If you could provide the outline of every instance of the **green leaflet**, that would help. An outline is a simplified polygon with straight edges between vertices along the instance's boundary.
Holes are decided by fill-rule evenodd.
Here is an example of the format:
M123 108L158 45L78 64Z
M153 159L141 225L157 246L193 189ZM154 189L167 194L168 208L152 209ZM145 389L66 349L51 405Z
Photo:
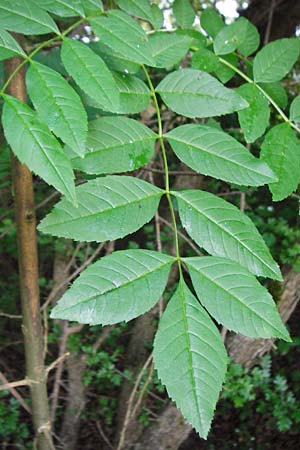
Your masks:
M168 74L159 84L156 89L167 106L177 113L187 117L197 118L209 117L231 113L247 107L248 103L234 91L226 88L213 77L206 73L193 69L182 69Z
M255 57L253 66L254 78L255 82L275 82L281 80L289 71L295 63L298 58L300 50L299 38L284 38L272 42L268 44L259 51Z
M86 45L81 42L65 38L62 45L61 56L63 63L66 69L81 89L97 102L106 110L117 109L119 102L119 92L115 81L111 73L102 59L97 55Z
M59 143L49 130L47 126L30 107L12 96L5 95L2 119L4 133L7 141L14 153L22 163L26 164L29 169L45 180L48 184L52 185L59 191L66 195L70 204L74 209L74 204L76 200L74 181L74 176L70 161L64 153Z
M179 159L199 173L241 185L258 186L276 180L276 177L270 168L263 162L256 158L242 145L232 137L226 133L206 125L194 124L187 124L176 128L165 135Z
M249 107L243 110L238 112L239 122L245 137L246 142L251 143L263 135L269 123L270 111L268 102L266 98L254 84L244 84L238 88L238 93L249 103Z
M103 4L101 0L82 0L82 2L84 9L86 15L94 15L103 11Z
M300 97L298 94L298 96L294 98L290 106L290 120L295 121L300 121Z
M87 134L87 115L85 110L78 95L60 74L46 66L32 61L26 75L26 82L29 95L41 119L45 121L51 130L67 144L72 148L74 152L81 156L85 154L85 146Z
M38 0L34 0L38 6L56 15L63 17L69 17L84 16L84 11L81 0L44 0L40 1Z
M161 296L166 285L170 269L175 258L157 252L145 250L125 250L116 252L101 259L87 268L64 295L52 311L51 317L65 319L93 325L100 324L105 325L130 320L144 313L154 306Z
M223 256L237 262L256 275L268 277L280 280L282 279L279 268L273 259L263 239L250 219L236 207L222 199L208 192L197 190L186 190L188 191L175 192L171 193L178 199L179 213L182 224L188 233L200 247L202 247L209 253L216 256Z
M192 424L201 437L206 438L209 431L216 403L225 377L227 362L226 351L218 330L206 312L189 290L181 278L177 290L169 302L165 311L160 321L158 331L155 338L153 356L156 369L159 377L167 389L169 396L173 399L185 418Z
M151 7L152 20L151 22L154 28L155 29L159 29L163 26L164 20L164 16L162 11L159 7L159 6L154 3L150 5L152 6Z
M267 338L278 337L287 341L291 341L288 333L282 322L274 302L271 296L265 288L256 280L256 278L240 265L227 259L218 257L206 256L208 257L192 257L183 259L189 270L195 290L202 304L218 323L223 324L226 328L253 338Z
M218 67L215 70L215 74L223 84L227 83L230 79L234 77L235 73L235 71L226 65L220 62ZM235 67L239 66L238 65L238 57L233 53L230 54L224 55L223 54L222 59L225 60Z
M247 19L241 17L229 25L222 28L218 33L215 38L214 43L214 50L217 55L221 55L230 53L236 50L245 41L248 27L248 23Z
M75 156L72 161L74 168L78 169L90 174L113 173L135 170L149 162L153 156L156 136L148 127L137 121L129 118L121 117L102 117L89 123L89 128L87 144L87 151L84 159Z
M296 137L294 132L288 123L285 123L275 126L268 132L261 147L261 158L268 163L278 178L279 181L269 184L270 191L272 192L272 197L273 201L277 201L282 200L288 196L297 189L300 177L300 173L299 169L300 165L300 144Z
M99 42L91 42L89 45L90 48L102 58L107 65L110 70L114 71L123 72L126 74L136 74L140 69L140 65L134 62L130 61L121 55L117 54L108 47L103 44L100 40Z
M279 107L285 109L287 105L288 101L288 97L286 92L280 82L276 82L272 83L259 83L260 85L269 96L276 102Z
M213 38L217 37L216 36L219 32L225 25L220 15L214 9L210 8L205 8L201 13L200 19L201 25L201 26L208 34L210 36Z
M25 54L23 50L17 42L9 33L4 30L0 29L0 61L18 55L25 56Z
M167 33L162 31L157 31L149 36L149 44L151 51L152 56L155 62L155 67L169 68L179 63L188 51L192 41L192 38L186 35L180 34L175 32L171 33Z
M57 204L49 215L42 220L38 228L42 232L56 236L65 237L81 241L104 241L118 239L136 231L146 223L150 221L156 212L163 191L148 183L133 177L123 176L110 176L103 178L98 178L83 184L76 188L76 193L78 201L78 208L74 207L68 200L64 199Z
M216 55L211 51L205 48L201 48L193 54L192 59L192 68L202 70L208 73L213 72L218 69L219 65L219 61Z
M245 18L240 18L246 21L247 26L246 29L245 39L244 40L237 48L242 55L246 57L247 57L256 51L259 46L260 42L260 36L257 29L250 21Z
M32 0L21 1L9 0L0 2L0 27L1 27L7 30L28 35L37 34L35 35L53 33L59 34L59 31L55 23L48 13L39 8L39 6Z
M153 17L151 8L150 4L148 0L117 0L117 5L123 10L127 13L139 18L144 19L151 23L152 23Z
M153 65L154 63L150 50L146 33L144 31L138 24L138 23L125 13L118 10L111 10L104 16L94 18L90 20L91 25L94 31L99 37L102 43L109 47L114 52L126 58L131 61L141 64Z
M182 28L189 28L193 25L195 17L195 13L192 6L191 5L189 0L174 0L173 7L173 12L176 19L177 24Z

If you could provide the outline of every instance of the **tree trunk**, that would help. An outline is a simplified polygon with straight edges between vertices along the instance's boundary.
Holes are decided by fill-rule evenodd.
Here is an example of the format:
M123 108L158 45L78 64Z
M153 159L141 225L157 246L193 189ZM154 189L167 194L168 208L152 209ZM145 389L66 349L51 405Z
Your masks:
M42 450L53 450L47 393L47 382L43 354L43 336L41 323L38 278L39 280L36 229L32 174L26 166L22 164L12 155L12 177L17 229L20 289L20 294L22 306L22 329L24 336L26 367L26 377L33 382L30 386L33 420L36 437L37 449ZM25 75L23 68L15 76L8 88L9 93L24 102L27 100L24 75ZM12 73L22 60L16 57L4 63L7 78Z

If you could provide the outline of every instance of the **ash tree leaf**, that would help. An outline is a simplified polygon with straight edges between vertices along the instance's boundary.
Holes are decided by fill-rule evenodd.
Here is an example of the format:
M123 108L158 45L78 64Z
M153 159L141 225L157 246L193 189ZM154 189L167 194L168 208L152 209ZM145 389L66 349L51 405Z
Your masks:
M253 68L255 82L275 82L281 80L290 70L298 59L300 50L299 38L284 38L272 42L263 47L257 54L254 59Z
M7 30L28 35L37 35L51 33L60 34L59 30L50 15L39 7L33 0L20 1L10 0L6 0L1 2L0 3L0 27L1 27Z
M74 154L72 161L73 167L90 174L99 174L123 172L134 170L144 165L150 161L153 156L156 136L150 129L143 124L133 119L122 117L102 117L89 123L89 127L87 143L87 150L84 158L80 158Z
M51 317L75 321L92 325L100 324L105 325L117 323L123 321L128 321L144 313L154 306L161 296L166 285L171 266L174 261L174 257L148 250L123 250L104 257L87 268L75 281L71 287L63 296L52 311Z
M222 256L237 262L256 275L280 280L282 279L279 267L273 259L263 239L250 219L235 206L216 196L208 192L197 190L186 190L188 191L172 192L178 201L180 219L183 226L191 237L198 245L214 256Z
M150 4L148 0L117 0L117 4L119 7L121 9L127 13L134 16L145 20L151 23L152 23L153 17L151 8Z
M17 55L26 56L26 55L21 47L18 43L9 33L2 29L0 29L0 60L2 60L10 58Z
M287 105L288 101L288 97L286 92L280 82L275 82L271 83L259 83L259 84L270 97L276 102L279 107L285 109Z
M152 4L151 5L151 10L152 18L151 22L154 28L158 30L159 29L163 26L164 22L164 16L162 11L159 7L159 6L154 3Z
M193 54L192 59L192 68L201 70L208 73L213 72L217 70L219 66L219 61L216 55L211 51L205 48L201 48Z
M235 76L235 71L226 65L220 62L218 67L214 71L216 76L218 77L221 82L225 84L226 83ZM233 53L230 54L222 55L222 59L228 62L235 67L239 66L238 65L238 57Z
M254 84L250 84L246 83L238 88L238 93L249 103L249 107L241 111L238 111L238 116L239 122L245 137L246 142L251 143L263 135L269 123L270 114L270 110L268 102L266 98L258 89Z
M184 263L187 265L196 293L203 305L214 318L219 323L223 324L226 328L253 338L267 338L278 337L287 341L291 341L288 333L282 322L273 299L267 290L256 280L255 276L251 274L244 268L238 264L227 259L218 257L206 256L208 257L200 257L183 258Z
M26 75L26 83L29 95L41 119L46 122L48 126L64 143L69 145L78 155L83 156L85 152L85 146L87 134L87 115L85 110L78 95L60 74L46 66L32 61Z
M269 186L273 201L279 201L284 199L297 189L298 184L300 180L300 173L299 169L300 165L300 144L296 137L294 132L288 123L284 123L275 126L268 132L261 147L261 156L262 160L266 161L278 177L278 182L270 183Z
M38 229L44 233L86 242L114 240L125 236L136 231L152 219L156 211L163 192L162 190L146 182L133 177L125 176L108 176L104 178L98 178L83 184L76 188L76 193L79 207L75 208L66 198L59 202L54 208L41 222Z
M165 135L175 153L181 161L193 169L200 173L240 185L259 186L276 180L277 179L268 165L256 158L241 144L228 134L220 130L206 125L196 124L187 124L176 128Z
M173 11L177 24L182 28L188 28L192 27L193 24L195 19L195 12L189 1L190 0L175 0L173 4Z
M126 58L130 61L141 64L146 64L151 66L155 63L152 57L147 36L144 30L139 25L137 22L124 12L117 10L110 10L105 16L97 17L90 20L90 23L96 35L99 36L101 42L112 50L113 52Z
M201 26L207 33L207 34L213 38L215 38L222 28L226 27L225 26L224 22L220 15L214 9L210 8L205 8L201 13L200 20Z
M169 68L179 63L188 51L192 41L192 38L186 35L180 34L176 32L171 33L167 33L162 31L157 31L149 36L149 45L151 50L152 56L155 62L155 67L164 68Z
M290 120L294 121L300 121L300 97L298 94L298 96L294 98L291 104L290 109Z
M98 13L100 14L103 10L103 4L101 0L82 0L83 7L86 15L88 16L90 15L94 15Z
M66 38L64 38L61 50L61 57L64 65L67 71L72 77L81 89L97 102L106 110L115 110L119 104L119 94L117 86L112 74L100 56L96 55L89 47L81 42Z
M48 11L53 14L63 17L69 17L84 16L84 11L81 0L44 0L40 1L38 0L34 0L38 6L39 6L43 9Z
M226 372L227 360L226 351L218 330L207 313L190 291L181 278L177 290L170 300L160 321L159 326L154 342L154 350L153 355L155 367L162 382L166 386L169 396L173 399L183 415L196 430L202 438L207 438L215 408Z
M242 55L246 57L247 57L252 54L258 49L260 42L260 36L258 31L256 27L250 21L245 18L241 18L237 20L239 20L243 19L243 21L247 23L245 38L244 40L237 48Z
M245 41L248 27L247 20L242 17L229 25L222 28L218 33L215 38L214 43L214 50L217 55L221 55L230 53L236 50Z
M231 113L248 107L248 103L238 94L234 91L225 87L212 76L202 71L187 68L172 72L165 77L159 84L156 90L160 95L165 104L177 113L187 117L193 118L197 117L199 118L216 116Z
M110 70L115 71L121 72L127 74L136 74L140 69L140 65L131 61L130 61L123 56L114 52L108 47L99 41L97 42L93 42L89 43L89 47L97 54L100 56L107 65Z
M13 97L5 95L2 119L5 137L8 143L17 157L22 163L27 165L29 169L45 180L48 184L53 185L59 192L64 193L73 209L76 202L76 198L74 180L74 176L71 164L55 137L53 136L45 123L39 119L38 114L25 104Z

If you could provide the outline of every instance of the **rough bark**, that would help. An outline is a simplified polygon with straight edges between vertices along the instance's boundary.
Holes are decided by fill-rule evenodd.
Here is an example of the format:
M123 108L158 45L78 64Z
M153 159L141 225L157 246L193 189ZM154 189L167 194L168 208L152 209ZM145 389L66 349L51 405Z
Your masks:
M43 356L43 335L41 323L38 278L39 280L35 214L34 207L34 199L32 173L12 155L13 187L17 229L20 293L22 308L22 329L24 338L26 365L26 377L32 381L30 387L32 406L32 414L38 450L53 450L47 393L47 382ZM25 102L27 101L24 70L20 70L15 76L9 86L8 93ZM6 77L12 74L21 61L18 57L8 60L5 64Z

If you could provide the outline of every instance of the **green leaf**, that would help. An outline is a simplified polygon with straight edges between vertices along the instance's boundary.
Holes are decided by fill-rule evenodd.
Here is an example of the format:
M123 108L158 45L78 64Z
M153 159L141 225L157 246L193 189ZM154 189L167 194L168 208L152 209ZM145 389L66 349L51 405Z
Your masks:
M237 47L239 51L243 56L247 57L255 52L259 46L260 42L260 37L259 33L257 29L250 21L245 18L240 18L244 21L246 21L247 25L245 38L243 42Z
M278 106L284 109L286 108L288 101L288 97L286 92L280 82L276 82L272 83L260 83L260 85L269 96L276 102Z
M200 257L184 258L183 260L188 267L195 290L202 304L213 317L220 323L230 330L255 338L267 338L278 337L290 342L288 333L282 322L274 302L271 296L265 288L256 280L256 278L240 265L225 258L206 256L208 257Z
M300 97L298 94L298 96L294 98L290 106L290 120L295 121L293 122L300 121Z
M248 22L245 18L241 17L229 25L222 28L218 33L215 38L214 43L214 50L217 55L221 55L230 53L234 51L241 45L242 45L245 40L248 26Z
M163 191L148 183L133 177L123 176L110 176L103 178L98 178L76 187L76 192L79 206L75 209L70 202L64 199L56 205L50 214L43 219L38 228L41 232L53 235L86 242L91 241L104 241L118 239L136 231L152 219L157 209Z
M84 108L78 95L61 75L55 71L43 65L36 62L32 62L26 76L26 82L29 95L41 119L46 122L50 129L67 144L79 155L83 156L85 152L85 146L87 134L87 116Z
M190 0L175 0L173 4L173 11L177 24L182 28L188 28L192 27L193 24L195 19L195 14L194 10L189 1Z
M27 105L13 97L5 95L2 119L3 126L6 139L15 154L21 162L27 165L29 169L44 179L48 184L52 185L66 196L70 201L70 205L74 208L73 204L76 200L73 171L69 160L63 151L59 143L49 130L46 124L40 120L36 112Z
M32 0L21 1L9 0L0 2L0 27L11 31L28 35L37 35L51 33L53 32L57 34L60 33L55 23L48 13L39 8L39 6Z
M206 73L193 69L182 69L169 74L161 81L156 89L167 106L177 113L187 117L196 118L209 117L231 113L247 107L248 103L234 91L226 88L213 77Z
M87 151L84 159L75 156L72 162L74 168L78 169L90 174L98 174L124 172L134 170L144 165L150 161L153 155L156 136L150 129L141 123L135 120L123 117L103 117L89 122L89 128L87 144Z
M215 75L218 77L221 82L225 84L226 83L232 78L235 76L235 71L226 65L220 62L218 67L217 67L215 71ZM221 56L223 60L227 61L236 68L238 65L238 57L233 53L231 54Z
M220 15L215 10L210 8L205 8L201 13L200 20L201 26L208 34L210 36L214 39L219 32L225 25Z
M191 37L174 32L172 33L168 33L161 31L157 31L149 36L149 45L151 50L152 56L155 62L155 67L165 68L169 68L179 63L188 51L192 41Z
M65 38L62 45L61 56L65 68L82 90L102 106L106 110L116 110L119 104L119 92L115 81L111 73L102 59L97 55L86 45L81 42Z
M278 182L270 183L269 187L272 194L273 201L277 201L282 200L288 196L297 189L298 184L300 180L300 173L299 169L300 165L300 144L296 137L294 132L288 123L285 123L275 126L268 132L261 147L261 158L268 163L278 178Z
M175 128L165 135L179 159L187 165L200 173L241 185L258 186L271 182L277 179L269 167L263 162L256 158L242 145L232 137L226 133L206 125L196 124L188 124Z
M56 15L63 17L69 17L84 16L84 11L81 0L46 0L38 1L40 0L35 0L36 4L42 8Z
M203 70L203 71L208 73L213 72L218 69L219 65L219 61L216 55L211 51L205 48L201 48L193 54L192 59L192 68L197 69Z
M138 24L138 23L125 13L117 10L111 10L104 16L94 18L90 20L91 25L95 34L99 36L101 42L119 55L121 55L131 61L141 64L153 65L154 63L151 53L146 33Z
M199 31L195 29L177 29L175 33L179 35L183 35L191 38L191 46L198 47L196 48L206 47L207 43L207 37Z
M244 84L238 88L238 93L249 103L249 107L243 110L238 112L238 116L240 125L245 136L245 140L249 143L253 142L261 136L263 135L269 123L270 111L268 102L266 98L258 89L254 84Z
M155 367L162 382L166 386L169 396L173 399L185 418L192 424L201 437L206 438L209 431L215 408L226 372L227 360L226 351L218 330L206 312L189 290L181 278L176 292L169 302L165 311L160 321L158 331L155 338L153 355Z
M17 55L26 56L23 50L17 42L9 33L4 30L0 29L0 61L4 60Z
M52 311L51 317L65 319L93 325L99 324L106 325L124 321L128 321L144 313L154 306L161 296L166 285L171 265L175 261L172 257L157 252L145 250L125 250L115 252L101 259L87 268L73 284L71 288L67 291Z
M300 49L299 38L283 38L269 43L258 52L254 59L253 72L254 70L254 80L257 82L275 82L281 80L290 70L297 60L299 55Z
M148 0L117 0L117 5L123 10L127 13L139 18L143 19L151 23L153 18L152 12L150 4Z
M172 192L178 200L180 218L183 225L187 232L198 245L202 247L209 253L215 256L223 256L237 262L256 275L268 277L280 280L282 279L279 268L273 259L263 239L250 219L237 208L224 200L208 192L197 190L189 190L180 192Z
M154 3L150 5L152 6L151 7L152 20L151 22L154 28L155 29L159 29L163 26L164 22L164 16L162 11L159 7L159 6Z
M94 15L103 11L103 4L101 0L82 0L82 2L84 9L86 15Z
M89 43L89 47L104 60L110 70L121 72L123 72L126 74L133 74L137 73L140 69L140 65L131 61L130 61L121 55L115 53L108 47L104 45L100 42L93 42Z

